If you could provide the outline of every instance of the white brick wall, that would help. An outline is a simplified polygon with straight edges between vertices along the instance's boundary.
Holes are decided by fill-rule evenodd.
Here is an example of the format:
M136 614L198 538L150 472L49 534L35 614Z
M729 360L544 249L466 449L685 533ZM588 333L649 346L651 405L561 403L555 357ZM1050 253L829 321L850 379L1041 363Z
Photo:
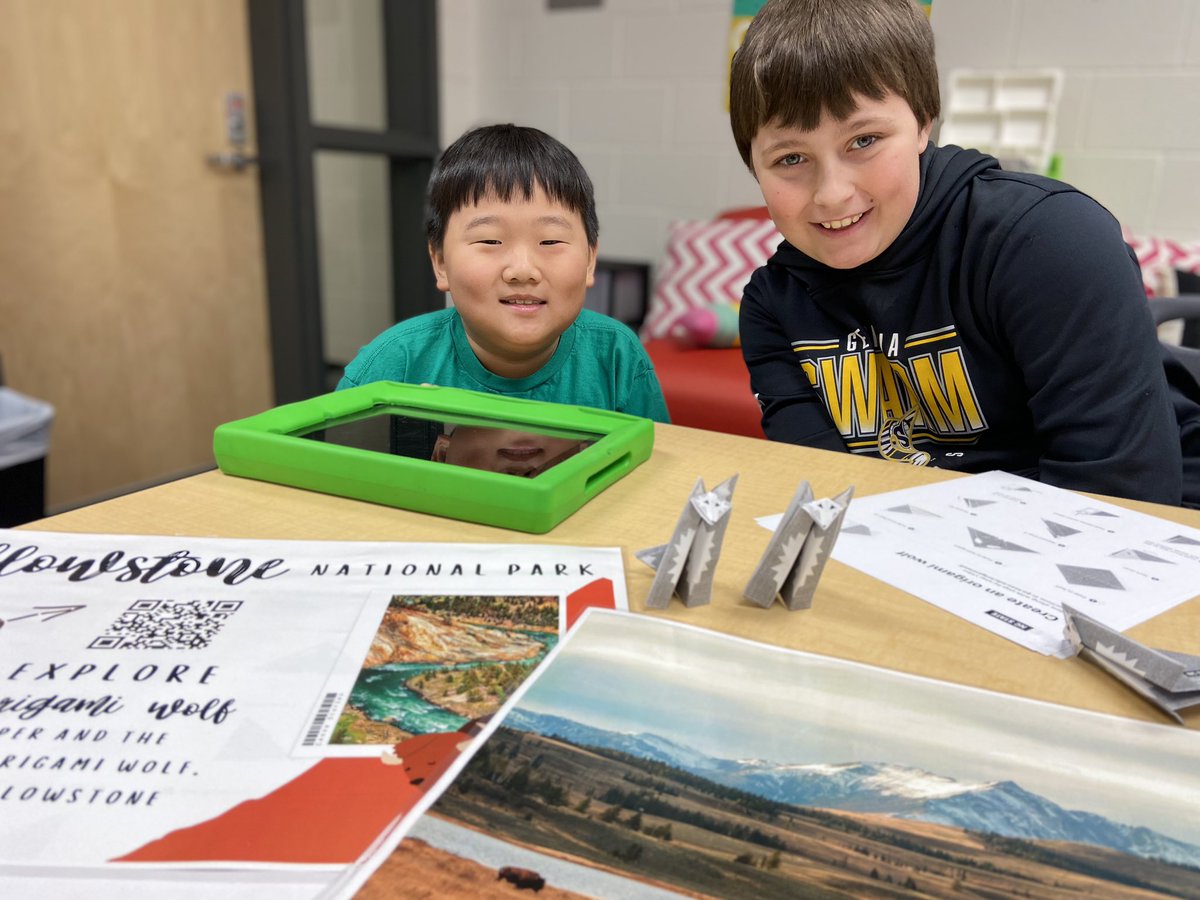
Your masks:
M709 218L722 209L762 203L757 187L737 157L724 110L725 52L732 0L603 0L602 7L548 11L544 0L441 0L439 7L443 144L473 125L507 120L539 127L561 139L578 154L595 182L601 227L600 252L608 258L658 262L670 222L682 218Z
M602 0L601 7L549 11L544 0L439 0L443 143L475 124L504 121L535 125L563 140L580 156L596 184L603 256L658 262L671 220L710 217L721 209L762 203L755 184L737 157L724 108L726 44L733 0ZM1063 177L1095 196L1135 232L1189 240L1200 239L1200 0L934 0L933 21L943 75L954 68L1061 68L1067 73L1058 115L1056 149L1063 159Z
M1060 68L1066 74L1057 119L1056 151L1062 156L1062 178L1094 196L1135 233L1187 240L1200 240L1200 0L933 0L933 22L942 77L955 68Z

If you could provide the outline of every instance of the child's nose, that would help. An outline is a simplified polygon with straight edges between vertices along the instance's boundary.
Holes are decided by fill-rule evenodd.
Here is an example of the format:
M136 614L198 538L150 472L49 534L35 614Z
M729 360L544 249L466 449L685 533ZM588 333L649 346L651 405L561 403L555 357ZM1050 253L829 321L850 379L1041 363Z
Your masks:
M835 208L851 198L854 192L854 187L850 173L847 168L837 163L822 165L817 174L817 181L813 196L814 203L821 207Z
M508 283L515 283L537 281L540 277L540 271L532 254L526 248L513 248L507 260L503 275L504 280Z

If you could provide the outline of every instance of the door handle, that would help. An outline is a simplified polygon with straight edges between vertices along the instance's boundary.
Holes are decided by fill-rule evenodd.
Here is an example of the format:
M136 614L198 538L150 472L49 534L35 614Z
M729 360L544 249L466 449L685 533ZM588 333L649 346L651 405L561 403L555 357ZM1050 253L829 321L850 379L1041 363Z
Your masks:
M206 160L210 166L236 172L241 172L249 166L258 164L259 160L257 156L245 154L239 150L207 154Z

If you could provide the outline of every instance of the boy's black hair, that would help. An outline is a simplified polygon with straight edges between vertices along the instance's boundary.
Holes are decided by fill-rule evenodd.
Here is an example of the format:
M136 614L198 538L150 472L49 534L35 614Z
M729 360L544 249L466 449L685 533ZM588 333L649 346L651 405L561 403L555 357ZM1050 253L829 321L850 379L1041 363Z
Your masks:
M841 121L856 109L855 94L881 101L889 91L905 99L922 127L940 116L940 97L932 31L927 17L912 0L768 0L752 21L731 65L729 106L731 125L742 161L753 171L749 145L759 130L768 122L809 131L816 128L825 112Z
M495 197L507 203L516 191L526 199L532 198L536 184L552 199L581 216L589 245L596 247L599 228L592 183L585 169L573 152L558 140L535 128L510 124L497 124L471 129L455 140L441 155L430 178L427 194L426 236L431 246L440 252L450 216L464 206L478 203L486 197Z

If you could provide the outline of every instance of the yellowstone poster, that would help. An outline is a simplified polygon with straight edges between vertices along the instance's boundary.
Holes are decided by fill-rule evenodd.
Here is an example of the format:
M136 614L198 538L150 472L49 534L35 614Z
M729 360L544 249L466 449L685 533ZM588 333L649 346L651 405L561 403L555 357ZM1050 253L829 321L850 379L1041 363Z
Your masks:
M95 890L128 896L113 879L146 868L341 867L356 860L380 834L433 790L471 733L478 730L552 648L560 632L588 606L627 608L619 549L513 545L265 541L0 530L0 895L14 889L8 878L88 867L104 875ZM416 718L388 707L414 675L395 668L412 663L421 671L411 691L424 709ZM341 672L354 672L336 709L318 716ZM384 689L370 684L374 668L388 679Z

